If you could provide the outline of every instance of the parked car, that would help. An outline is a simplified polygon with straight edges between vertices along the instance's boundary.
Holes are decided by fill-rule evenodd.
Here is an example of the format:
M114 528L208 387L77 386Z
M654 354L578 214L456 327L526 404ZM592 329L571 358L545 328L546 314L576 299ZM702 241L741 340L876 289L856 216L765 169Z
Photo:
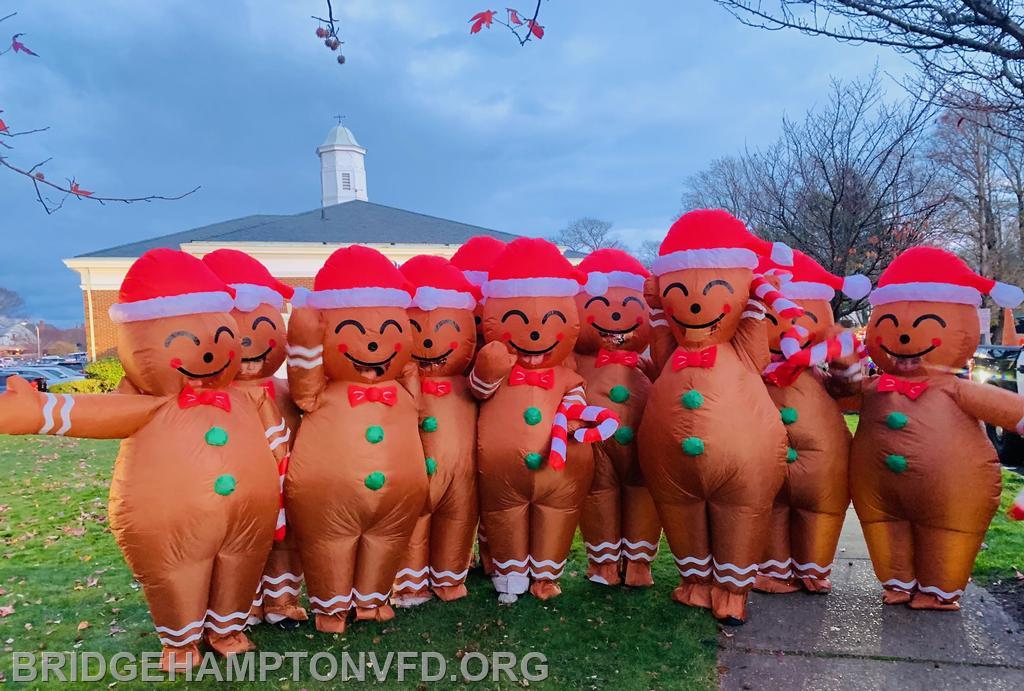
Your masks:
M62 368L31 366L18 366L2 370L2 374L6 376L16 374L30 381L41 380L45 382L47 386L51 386L61 383L66 383L84 380L86 377L82 375Z
M1024 394L1024 348L1018 346L980 345L971 360L970 376L974 381L999 387L1017 394ZM1016 467L1024 465L1024 439L1013 432L996 426L986 424L986 430L999 456L1000 462L1007 466Z

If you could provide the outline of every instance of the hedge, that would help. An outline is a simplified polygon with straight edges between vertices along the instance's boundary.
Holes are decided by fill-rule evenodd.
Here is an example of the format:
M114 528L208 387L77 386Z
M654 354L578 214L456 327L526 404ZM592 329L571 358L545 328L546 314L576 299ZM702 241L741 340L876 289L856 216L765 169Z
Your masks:
M102 393L113 391L121 381L124 376L124 370L118 358L105 358L85 365L84 372L88 379L80 381L57 384L50 388L51 393Z

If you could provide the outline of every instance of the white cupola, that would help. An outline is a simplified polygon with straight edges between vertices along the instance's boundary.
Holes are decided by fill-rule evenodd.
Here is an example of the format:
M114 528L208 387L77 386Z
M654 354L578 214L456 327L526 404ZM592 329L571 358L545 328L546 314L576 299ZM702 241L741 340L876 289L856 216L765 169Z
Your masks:
M351 131L339 123L328 134L325 140L316 150L321 162L322 206L326 207L354 200L368 201L365 165L366 149L360 146Z

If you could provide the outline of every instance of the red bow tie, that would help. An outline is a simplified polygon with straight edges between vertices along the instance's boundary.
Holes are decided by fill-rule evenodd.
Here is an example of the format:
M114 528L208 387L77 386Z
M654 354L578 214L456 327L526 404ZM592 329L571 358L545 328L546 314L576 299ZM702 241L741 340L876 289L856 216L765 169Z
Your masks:
M448 381L437 381L429 379L423 379L421 382L421 390L423 393L440 397L444 396L452 392L452 384Z
M678 348L673 354L672 359L672 367L675 372L688 367L710 368L714 366L717 356L717 346L712 346L699 351L686 351Z
M905 396L911 400L915 400L921 396L928 387L927 381L914 382L887 374L883 374L878 378L877 389L878 392L896 392Z
M276 388L275 383L272 379L268 379L261 384L269 396L272 400L276 400Z
M548 390L552 389L554 385L554 372L552 369L544 370L528 370L517 364L513 368L509 376L508 382L510 386L528 385L542 388Z
M595 367L601 367L613 364L624 365L628 367L637 367L639 360L639 354L632 351L612 351L600 349L595 362Z
M203 405L209 405L217 407L229 412L231 408L230 395L225 391L219 391L200 389L198 391L187 385L180 393L178 399L179 408L186 409Z
M348 390L348 399L351 407L355 407L361 404L369 402L382 403L388 406L394 406L397 402L397 386L371 387L364 387L356 385L349 385Z

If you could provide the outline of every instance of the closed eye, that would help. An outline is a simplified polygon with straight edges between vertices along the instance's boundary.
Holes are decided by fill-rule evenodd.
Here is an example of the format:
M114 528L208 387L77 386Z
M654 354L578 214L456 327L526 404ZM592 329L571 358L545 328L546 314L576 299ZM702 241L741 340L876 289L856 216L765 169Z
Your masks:
M913 323L913 327L917 327L922 321L927 320L933 320L938 322L944 329L947 325L943 318L939 316L934 314L929 313L917 317Z
M398 321L392 319L388 319L383 322L380 329L380 333L383 334L389 326L391 326L398 330L399 333L403 333L404 331Z
M519 310L512 309L508 311L502 316L501 321L502 323L506 322L509 318L513 316L519 316L524 323L529 323L529 320L525 313Z
M715 279L707 283L703 289L703 294L707 295L710 289L717 285L720 285L724 287L728 290L730 294L734 294L734 290L730 283L724 280L720 279Z
M435 324L435 333L440 332L441 327L445 325L450 325L454 327L457 332L461 333L461 329L458 323L451 319L444 319Z
M234 339L234 334L231 329L225 326L220 326L216 331L214 337L214 343L217 343L222 333L227 333Z
M414 329L418 332L422 332L422 328L420 324L415 320L409 318L409 322Z
M170 346L175 339L181 337L190 338L196 346L200 346L200 340L193 333L186 331L177 331L170 334L165 341L165 348Z
M277 329L276 324L272 320L265 316L260 316L255 319L252 325L252 329L255 330L258 325L262 323L268 324L271 328L275 330Z
M551 317L557 317L563 321L563 323L567 323L567 320L564 314L560 310L554 309L556 310L551 310L544 315L542 319L542 324L546 323L547 320Z
M688 296L689 293L686 286L681 283L677 282L673 282L666 287L663 292L663 297L667 296L667 294L673 289L681 290L684 296Z
M809 318L815 323L819 323L819 320L816 315L812 312L808 311L805 308L805 315Z
M361 334L365 335L366 331L365 327L358 321L349 319L341 321L336 327L335 330L335 334L339 333L342 328L346 326L353 326L358 329Z
M634 296L628 296L623 300L622 305L625 306L630 302L635 302L643 308L644 304L640 299Z
M584 308L588 308L592 303L597 302L603 302L605 306L610 306L608 299L602 296L593 296L585 303Z
M892 322L894 326L898 327L899 323L898 319L892 313L887 313L878 318L875 324L876 327L880 325L883 321L888 320Z

